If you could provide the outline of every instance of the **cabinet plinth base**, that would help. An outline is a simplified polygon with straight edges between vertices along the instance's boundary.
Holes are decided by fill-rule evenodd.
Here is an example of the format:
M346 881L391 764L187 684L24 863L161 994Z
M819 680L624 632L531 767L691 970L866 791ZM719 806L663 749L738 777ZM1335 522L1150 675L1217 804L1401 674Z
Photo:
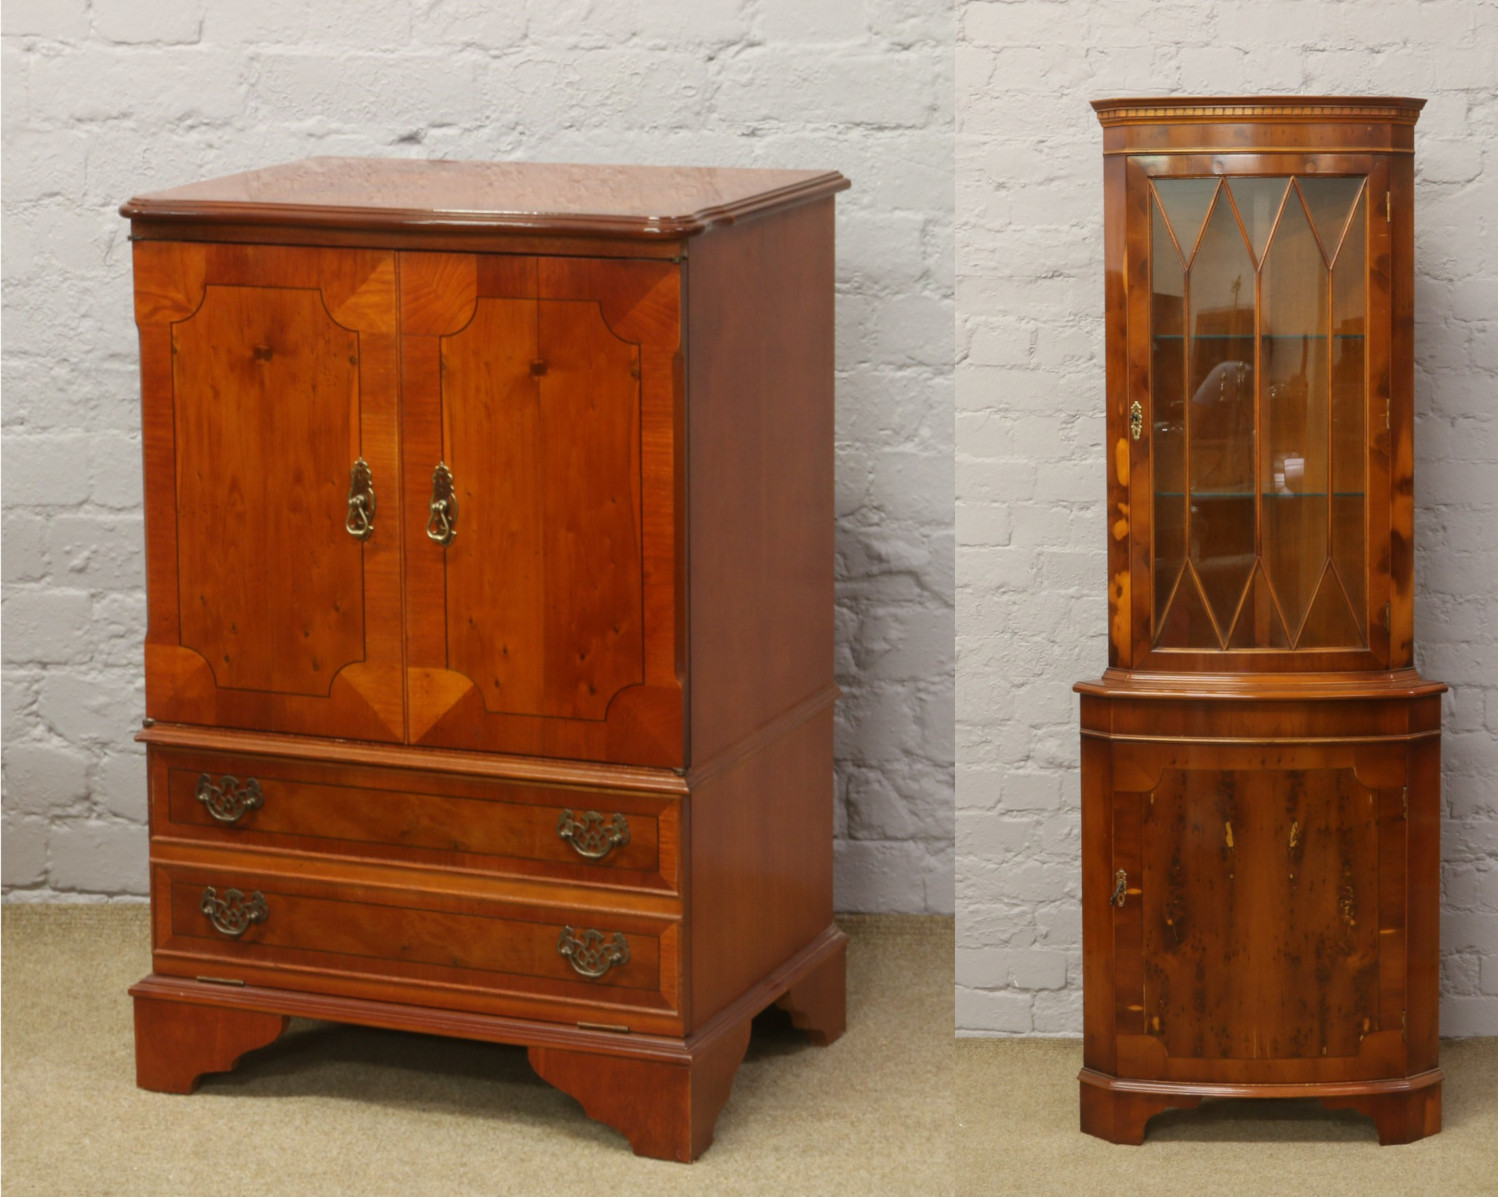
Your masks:
M638 1155L690 1163L712 1143L715 1123L748 1045L753 1017L772 1003L784 1005L815 1045L826 1045L840 1036L844 1026L845 935L833 926L686 1038L619 1032L487 1014L255 986L230 986L155 973L131 987L135 1011L138 1086L154 1091L189 1094L203 1075L232 1069L241 1056L278 1038L291 1016L525 1046L533 1069L544 1080L577 1099L590 1117L623 1132Z
M1440 1132L1442 1071L1436 1069L1407 1078L1353 1082L1262 1084L1171 1082L1112 1077L1085 1067L1080 1073L1080 1130L1117 1144L1141 1145L1148 1119L1170 1108L1196 1109L1204 1097L1271 1098L1317 1098L1329 1109L1351 1109L1374 1120L1380 1145L1406 1144Z

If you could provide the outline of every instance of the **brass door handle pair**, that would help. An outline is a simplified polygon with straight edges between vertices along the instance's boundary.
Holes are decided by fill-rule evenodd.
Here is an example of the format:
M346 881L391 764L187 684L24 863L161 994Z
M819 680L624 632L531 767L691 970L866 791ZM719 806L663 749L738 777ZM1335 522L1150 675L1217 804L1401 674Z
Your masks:
M350 485L347 502L346 531L358 541L365 541L373 534L376 505L371 468L361 456L351 468ZM440 461L434 471L426 534L435 543L446 546L452 542L456 533L456 502L451 471Z

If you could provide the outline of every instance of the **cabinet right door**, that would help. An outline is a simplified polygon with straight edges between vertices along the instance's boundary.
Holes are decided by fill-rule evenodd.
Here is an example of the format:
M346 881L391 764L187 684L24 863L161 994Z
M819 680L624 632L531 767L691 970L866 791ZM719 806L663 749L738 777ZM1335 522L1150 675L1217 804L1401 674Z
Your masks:
M1406 885L1405 752L1401 745L1390 748L1322 745L1270 747L1119 747L1114 800L1114 868L1125 880L1114 901L1117 1020L1122 1075L1275 1082L1281 1061L1313 1066L1329 1080L1376 1075L1404 1061Z
M401 257L409 739L420 744L659 766L682 764L677 477L679 276L672 263L495 255L405 253Z

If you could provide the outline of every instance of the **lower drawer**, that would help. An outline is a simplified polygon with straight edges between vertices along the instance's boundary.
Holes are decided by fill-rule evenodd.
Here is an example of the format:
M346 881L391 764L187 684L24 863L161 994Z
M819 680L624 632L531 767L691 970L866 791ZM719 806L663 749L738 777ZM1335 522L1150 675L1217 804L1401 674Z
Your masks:
M415 769L347 765L278 757L153 747L150 751L152 836L382 860L673 893L677 892L679 799L647 793L532 784Z
M244 863L154 863L152 873L154 965L157 972L558 1021L600 1023L659 1033L679 1033L680 919L662 913L569 905L566 893L554 901L513 899L498 892L474 893L433 874L427 884L392 884L390 869L352 870L336 879L307 876L298 861Z

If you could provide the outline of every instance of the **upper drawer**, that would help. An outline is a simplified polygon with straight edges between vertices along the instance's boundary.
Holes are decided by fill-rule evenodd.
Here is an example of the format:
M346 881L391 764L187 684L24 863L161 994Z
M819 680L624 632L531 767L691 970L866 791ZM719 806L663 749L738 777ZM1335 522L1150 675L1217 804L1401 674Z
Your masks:
M154 748L150 752L152 835L242 843L247 846L384 860L673 893L678 889L679 803L675 798L630 792L565 788L413 770L329 764L272 757Z

